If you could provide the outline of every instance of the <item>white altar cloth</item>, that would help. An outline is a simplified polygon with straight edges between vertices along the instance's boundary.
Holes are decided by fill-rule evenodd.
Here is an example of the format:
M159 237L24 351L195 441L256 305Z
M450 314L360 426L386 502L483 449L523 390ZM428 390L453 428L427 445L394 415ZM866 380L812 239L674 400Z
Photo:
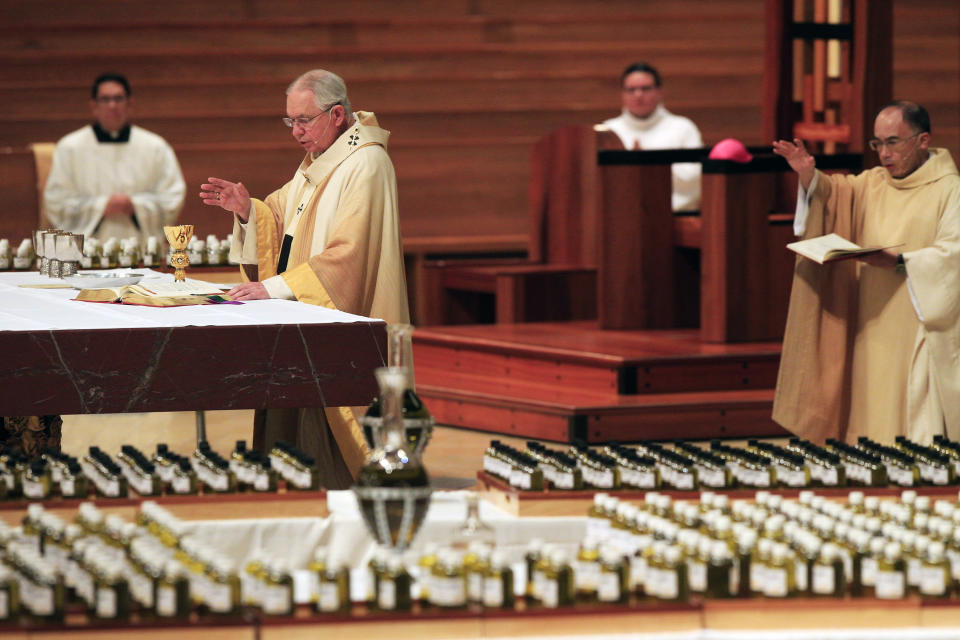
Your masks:
M67 284L62 280L42 276L36 271L0 273L0 331L59 330L75 330L162 327L348 323L368 322L372 319L339 311L293 301L273 299L240 303L175 307L152 307L118 304L91 303L73 300L77 292L73 289L49 289L25 288L20 285L38 285ZM149 277L172 281L174 276L147 269L136 269L136 273L146 273L144 283ZM130 273L131 269L93 270L88 273Z

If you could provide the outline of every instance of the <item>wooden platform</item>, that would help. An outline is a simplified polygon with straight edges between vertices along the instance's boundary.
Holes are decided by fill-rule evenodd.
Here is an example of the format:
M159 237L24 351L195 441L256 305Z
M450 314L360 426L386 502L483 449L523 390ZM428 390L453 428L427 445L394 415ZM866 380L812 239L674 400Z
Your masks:
M56 497L40 501L20 498L0 502L0 521L12 527L20 525L25 515L27 505L36 502L42 504L47 512L55 514L65 521L73 522L80 502L93 502L105 515L118 514L128 521L134 521L144 500L156 502L181 520L218 520L264 517L325 517L329 515L326 502L326 492L322 490L300 491L288 491L284 489L276 492L240 492L220 494L141 496L131 489L129 497L121 498L94 497L85 499L65 499Z
M780 348L779 342L716 345L701 343L697 330L600 331L594 322L576 322L417 328L413 339L418 391L439 423L504 434L561 442L579 439L594 443L614 440L629 442L647 439L776 436L787 433L770 419Z
M508 482L485 471L477 471L477 487L483 498L506 512L519 517L573 517L584 516L592 505L594 496L600 490L586 489L580 491L549 489L538 491L524 491L511 486ZM865 495L896 500L907 487L896 486L868 487L850 485L846 487L814 487L806 489L780 487L767 489L768 493L794 499L803 491L809 490L829 499L847 500L850 491L859 491ZM725 495L731 500L753 500L759 490L746 488L722 489L701 489L684 491L669 489L658 489L657 493L668 496L675 501L700 501L702 491ZM645 504L646 490L627 488L614 491L603 491L623 502L627 502L641 507ZM933 499L956 495L957 485L941 486L916 486L908 488Z

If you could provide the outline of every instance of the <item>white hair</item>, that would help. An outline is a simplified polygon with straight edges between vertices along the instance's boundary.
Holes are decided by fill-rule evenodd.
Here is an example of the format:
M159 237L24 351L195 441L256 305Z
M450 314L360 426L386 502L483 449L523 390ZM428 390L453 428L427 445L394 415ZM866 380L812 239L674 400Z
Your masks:
M328 110L338 104L344 107L348 123L352 118L352 108L347 93L345 82L337 74L321 69L313 69L301 75L289 85L286 91L287 96L294 91L307 90L313 91L316 106L324 111Z

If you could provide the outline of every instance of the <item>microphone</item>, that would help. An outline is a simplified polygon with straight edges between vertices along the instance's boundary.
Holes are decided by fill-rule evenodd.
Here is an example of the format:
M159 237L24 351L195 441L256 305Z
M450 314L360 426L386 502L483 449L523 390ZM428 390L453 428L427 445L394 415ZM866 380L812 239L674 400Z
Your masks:
M328 120L327 124L324 129L324 130L321 134L321 139L326 133L327 129L328 129L330 124L330 120ZM308 139L311 143L315 144L319 142L319 139Z

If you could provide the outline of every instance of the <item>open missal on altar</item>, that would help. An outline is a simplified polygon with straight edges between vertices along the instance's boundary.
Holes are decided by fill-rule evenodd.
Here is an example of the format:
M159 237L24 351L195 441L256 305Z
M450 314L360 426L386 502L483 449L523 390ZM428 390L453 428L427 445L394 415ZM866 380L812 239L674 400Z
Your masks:
M126 304L161 307L214 304L232 301L229 297L216 286L208 283L196 281L180 282L170 282L159 280L146 280L139 283L112 288L81 289L74 299L82 301Z
M876 253L898 245L892 245L885 247L862 247L836 234L833 233L826 235L786 244L787 248L802 256L821 264Z

